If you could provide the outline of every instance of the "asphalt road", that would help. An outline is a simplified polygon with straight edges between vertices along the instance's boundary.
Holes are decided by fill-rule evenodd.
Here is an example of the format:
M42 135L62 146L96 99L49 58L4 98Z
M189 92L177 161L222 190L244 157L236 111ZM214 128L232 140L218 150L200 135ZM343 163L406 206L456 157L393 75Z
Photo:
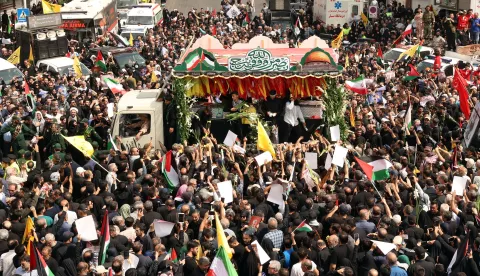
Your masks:
M167 0L166 7L169 11L170 10L176 9L185 14L193 8L198 9L203 8L206 10L207 8L211 10L216 9L217 13L221 8L220 4L221 0ZM265 0L254 0L254 5L256 13L260 12L261 9ZM244 3L248 0L242 0L242 3Z

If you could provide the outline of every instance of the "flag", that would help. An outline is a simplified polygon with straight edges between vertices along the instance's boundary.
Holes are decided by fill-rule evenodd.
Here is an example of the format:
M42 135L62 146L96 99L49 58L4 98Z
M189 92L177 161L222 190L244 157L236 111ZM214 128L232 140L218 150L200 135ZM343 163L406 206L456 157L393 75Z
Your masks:
M104 215L102 223L101 232L100 249L98 257L98 265L102 265L106 262L107 251L109 247L110 241L110 235L109 224L108 211L106 208Z
M213 26L211 29L212 36L213 34L214 36L217 35L217 30L216 26Z
M244 26L248 25L251 21L249 16L247 12L246 15L243 21L242 26Z
M257 140L257 149L270 152L273 158L275 159L276 157L274 148L266 131L260 121L258 121L257 130L258 135Z
M300 33L300 29L303 29L302 23L300 22L300 18L298 15L294 28L295 35L297 35L297 37Z
M469 99L469 95L467 89L467 84L466 80L462 77L458 69L459 68L455 68L454 76L453 80L452 85L453 88L458 91L460 100L460 108L465 117L467 121L470 117L470 106L468 101Z
M34 59L32 47L30 44L30 51L28 60L32 62L33 64L34 60Z
M25 90L24 94L27 95L31 94L30 88L29 87L28 82L25 81L24 86L24 92Z
M376 156L364 156L359 158L355 157L356 160L366 175L368 179L372 181L379 180L384 180L389 178L389 173L388 169L393 166L389 161L380 157Z
M10 56L7 60L9 62L14 65L16 65L20 63L20 51L21 47L19 46Z
M101 69L104 72L108 71L106 66L105 61L102 54L100 50L99 50L97 54L97 58L95 64L96 67Z
M306 223L306 220L303 220L298 226L295 230L295 231L306 232L311 232L314 230L311 227L311 226Z
M228 243L228 241L224 232L224 230L220 222L220 220L216 211L215 214L215 218L216 222L215 226L217 234L217 240L218 248L222 247L227 251L225 252L229 259L231 259L233 254L232 255L232 251Z
M210 67L213 69L215 66L215 58L209 54L205 52L203 52L204 58L205 63Z
M84 154L86 156L90 157L94 154L94 150L91 144L87 141L86 141L84 136L83 135L67 137L62 135L65 140L67 141L78 150Z
M369 20L367 16L362 12L361 14L361 18L365 26L366 25L369 23Z
M403 35L400 35L393 43L393 45L394 47L399 44L401 43L404 38Z
M130 47L131 46L135 45L134 44L134 41L132 33L130 33L129 40Z
M76 75L76 78L81 78L83 76L81 66L77 56L75 54L73 62L73 68Z
M113 148L116 151L118 151L118 148L111 135L109 133L109 140L107 146L107 150L109 150Z
M409 63L410 71L407 76L402 79L405 81L410 81L415 79L419 77L420 77L420 75L416 69L414 65L410 64Z
M339 49L341 47L343 39L344 34L343 29L342 29L340 33L338 35L333 41L332 39L331 46L333 48Z
M355 127L355 115L354 115L352 106L350 106L350 121L351 127Z
M29 253L30 259L30 270L37 270L37 274L40 276L54 276L53 272L51 270L46 263L38 249L33 245L33 242L30 242L29 247L30 255Z
M216 17L217 14L216 9L213 9L212 13L211 14L212 17Z
M11 26L12 28L12 25L10 17L8 17L8 23L7 32L9 35L12 31Z
M164 157L162 161L162 170L163 174L167 181L169 188L169 189L173 190L175 188L179 185L179 177L177 173L173 167L172 166L172 151L168 151Z
M210 268L206 276L238 276L238 274L229 258L225 248L219 246L218 250L214 259L211 264Z
M407 110L405 114L404 124L403 128L404 130L408 130L412 124L411 122L412 120L412 106L409 98L408 102L408 106Z
M171 248L169 252L169 258L168 260L172 261L174 263L178 263L178 257L175 249L173 248Z
M360 77L351 81L345 81L345 87L355 93L365 95L368 93L368 89L367 89L365 80L363 76L360 76Z
M349 63L349 57L347 53L345 56L345 68L348 68L350 66Z
M187 70L190 71L192 70L205 59L205 56L202 50L199 55L198 51L193 54L189 55L185 61L185 62L187 66Z
M33 219L32 221L31 217L27 217L26 222L24 233L22 240L22 244L24 243L32 237L32 230L34 230L35 229Z
M60 12L61 6L61 5L54 4L50 3L45 0L42 0L42 4L43 14L58 13Z
M397 60L397 61L401 60L404 56L409 56L407 57L413 58L420 46L420 44L417 44L411 47L407 50L406 51L401 53Z
M408 25L407 26L403 33L402 32L402 37L405 38L406 36L411 34L413 29L412 25L413 19L412 22Z
M113 94L116 94L121 93L122 95L126 93L126 91L120 83L114 79L110 78L104 78L104 81Z
M468 245L470 238L470 228L467 228L466 234L465 238L461 239L461 242L458 247L454 254L448 267L447 270L448 275L451 275L453 271L460 270L457 272L460 272L462 262L467 260L466 256L468 247Z
M383 59L383 52L380 45L378 45L377 51L377 55L378 57Z
M199 244L197 253L196 258L197 263L199 261L201 257L205 257L204 256L203 250L201 244Z
M151 81L149 82L154 83L158 82L158 78L155 72L156 71L152 71L151 76Z

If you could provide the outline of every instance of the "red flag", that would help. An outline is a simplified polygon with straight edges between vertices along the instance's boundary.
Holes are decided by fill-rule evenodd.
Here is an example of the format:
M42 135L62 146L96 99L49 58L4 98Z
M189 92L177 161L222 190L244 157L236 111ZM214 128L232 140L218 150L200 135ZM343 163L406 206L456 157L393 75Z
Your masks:
M414 65L410 64L409 63L410 71L408 75L409 76L415 76L419 77L420 75Z
M54 276L53 272L50 269L46 263L38 249L33 245L33 242L30 242L30 269L33 270L37 269L37 274L41 276Z
M247 23L250 23L251 21L248 13L246 13L245 20Z
M441 56L436 56L434 60L434 64L433 69L436 70L440 70L441 68Z
M31 92L28 84L25 80L24 88L25 92L25 95L29 95Z
M214 9L211 14L212 17L216 17L217 14L216 9Z
M380 45L379 44L377 51L377 55L378 57L383 58L383 53Z
M213 36L214 34L214 36L217 35L217 30L216 26L213 26L211 30Z
M405 38L401 35L393 42L393 46L395 46L401 43L401 41Z
M165 161L165 170L168 172L170 172L171 168L172 160L171 161L172 157L172 152L170 151L168 152L167 153L165 157L166 158Z
M373 166L364 161L359 159L360 158L355 157L355 159L358 164L361 168L369 180L372 180L373 174Z
M109 227L108 210L105 210L104 216L102 221L101 234L100 249L98 257L98 265L102 265L104 264L106 260L107 252L110 242L110 231Z
M465 80L470 80L471 78L472 72L471 70L463 69L459 69L459 71L462 76Z
M462 112L467 120L470 118L470 106L468 101L469 97L467 89L467 82L462 76L458 68L455 68L454 76L453 80L452 85L453 88L458 91L460 100L460 108Z

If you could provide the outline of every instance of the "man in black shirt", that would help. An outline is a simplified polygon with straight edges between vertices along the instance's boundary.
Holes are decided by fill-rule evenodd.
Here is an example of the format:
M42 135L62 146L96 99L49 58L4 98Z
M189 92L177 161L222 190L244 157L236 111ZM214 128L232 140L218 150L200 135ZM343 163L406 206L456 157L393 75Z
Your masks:
M199 243L198 242L193 240L194 241L189 241L187 244L187 252L185 257L185 261L183 269L184 275L192 275L194 271L196 271L198 266L196 260L196 258L198 250Z

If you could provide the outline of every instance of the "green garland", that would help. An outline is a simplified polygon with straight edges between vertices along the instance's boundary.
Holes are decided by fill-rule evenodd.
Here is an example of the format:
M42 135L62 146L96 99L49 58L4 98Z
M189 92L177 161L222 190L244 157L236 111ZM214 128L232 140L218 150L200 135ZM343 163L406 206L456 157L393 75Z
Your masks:
M190 136L193 132L192 123L192 119L196 114L192 107L196 100L195 98L187 97L185 92L189 90L190 82L184 79L176 78L173 83L173 89L175 97L175 103L177 106L177 114L178 134L181 141L188 141Z
M347 139L348 127L346 120L349 120L345 116L346 108L347 94L343 86L339 86L336 78L325 78L326 86L325 90L322 96L325 107L324 114L328 126L332 126L339 125L340 131L341 140L345 141Z

